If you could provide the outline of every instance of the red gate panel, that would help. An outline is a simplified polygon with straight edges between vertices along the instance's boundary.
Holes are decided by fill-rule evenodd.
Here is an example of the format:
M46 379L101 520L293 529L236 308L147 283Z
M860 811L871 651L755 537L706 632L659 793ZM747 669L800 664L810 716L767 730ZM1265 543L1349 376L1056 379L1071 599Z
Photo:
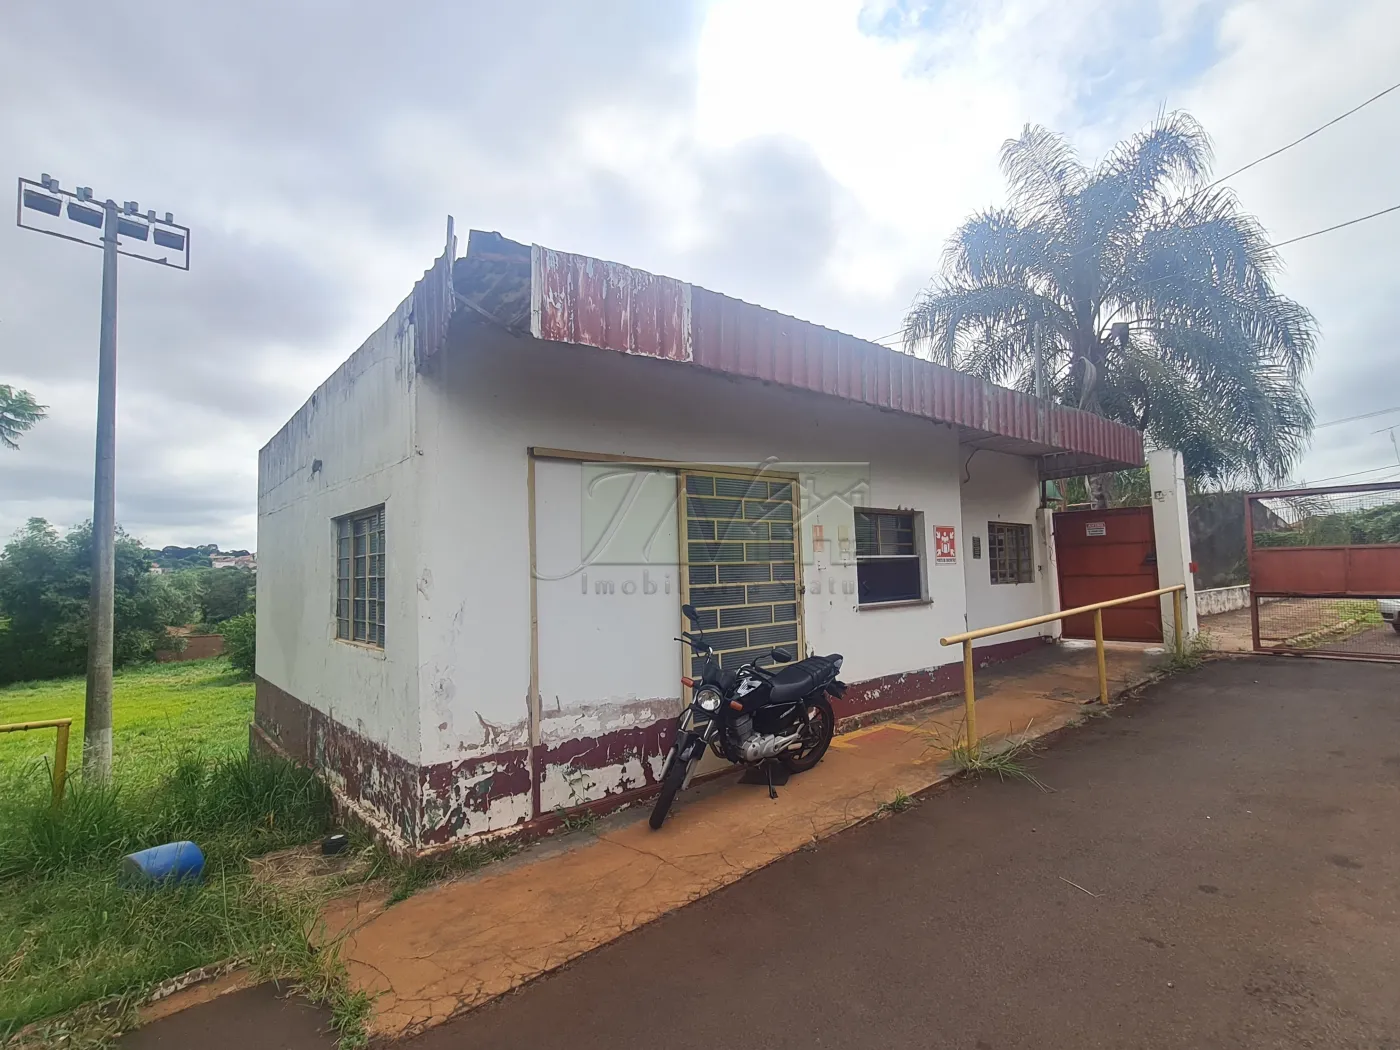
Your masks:
M1061 608L1071 608L1159 589L1151 506L1100 510L1057 512L1054 525ZM1154 598L1103 610L1105 638L1126 641L1162 641L1161 603ZM1092 613L1063 620L1063 635L1072 638L1094 638Z
M1252 627L1256 651L1400 660L1400 628L1396 608L1400 593L1400 481L1253 493L1246 497L1246 535L1250 574Z

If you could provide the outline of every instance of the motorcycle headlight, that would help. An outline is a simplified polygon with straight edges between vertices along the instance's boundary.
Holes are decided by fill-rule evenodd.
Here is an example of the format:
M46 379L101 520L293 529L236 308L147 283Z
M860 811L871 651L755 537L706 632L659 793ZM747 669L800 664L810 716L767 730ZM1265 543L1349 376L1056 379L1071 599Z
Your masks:
M695 693L694 702L701 709L707 712L713 712L718 710L722 702L722 696L718 690L712 687L703 687Z

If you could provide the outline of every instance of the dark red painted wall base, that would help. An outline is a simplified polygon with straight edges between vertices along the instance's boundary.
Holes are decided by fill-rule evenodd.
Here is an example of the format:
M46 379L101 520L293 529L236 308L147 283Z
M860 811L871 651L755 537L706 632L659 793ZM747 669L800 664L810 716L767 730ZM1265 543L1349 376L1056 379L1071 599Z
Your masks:
M550 748L521 749L460 761L417 767L259 677L256 683L255 722L268 739L292 758L324 773L337 791L360 808L370 810L398 830L411 851L438 848L467 838L472 813L485 813L492 801L529 794L532 819L520 821L510 832L527 835L545 834L560 822L560 814L540 812L539 779L550 765L571 762L581 770L608 768L633 756L664 754L675 726L671 720L622 730L602 738L573 741ZM934 668L881 677L849 685L846 695L832 702L838 720L897 706L915 704L961 689L961 661ZM575 810L603 813L648 797L656 790L647 761L642 762L646 782L580 805ZM1034 638L976 648L977 666L1004 661L1043 648L1050 639ZM477 771L495 766L495 772L463 796L454 785L473 780ZM427 813L435 815L428 827Z
M377 818L398 830L409 847L418 846L421 809L417 766L258 676L255 680L255 724L278 747L296 761L324 774L333 787L350 801L371 811Z

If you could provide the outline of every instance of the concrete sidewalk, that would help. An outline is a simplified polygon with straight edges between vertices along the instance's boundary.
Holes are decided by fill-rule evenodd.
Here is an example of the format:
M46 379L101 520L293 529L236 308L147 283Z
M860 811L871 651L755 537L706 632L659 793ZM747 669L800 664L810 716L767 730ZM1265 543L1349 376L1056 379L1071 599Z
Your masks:
M325 914L328 931L345 934L342 951L354 983L376 995L372 1034L402 1038L446 1021L811 843L868 818L899 793L911 795L945 780L953 771L948 752L959 740L964 710L959 699L843 734L816 770L792 778L771 801L764 786L737 784L738 774L728 774L682 795L663 830L651 832L641 806L602 822L594 832L568 834L466 879L437 886L390 907L375 886L335 903ZM1078 719L1098 694L1093 646L1082 648L1057 647L978 673L978 722L983 741L1044 735ZM1108 667L1114 693L1148 678L1152 658L1142 646L1112 648Z

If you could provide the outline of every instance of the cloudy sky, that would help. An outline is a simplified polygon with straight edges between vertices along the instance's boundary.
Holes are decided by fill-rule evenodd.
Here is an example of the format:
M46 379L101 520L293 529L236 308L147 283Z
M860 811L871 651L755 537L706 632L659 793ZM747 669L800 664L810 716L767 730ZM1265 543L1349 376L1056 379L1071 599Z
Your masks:
M1392 0L923 0L537 0L529 5L456 0L399 5L251 0L225 5L78 1L16 6L0 39L0 175L55 178L174 215L194 229L190 274L124 260L120 279L119 521L150 543L255 544L256 450L405 294L442 246L446 215L468 226L666 273L872 339L888 336L936 266L944 238L967 212L1002 199L996 151L1028 121L1063 130L1090 159L1167 107L1191 109L1213 135L1221 174L1291 139L1400 79L1400 10ZM34 514L68 525L89 515L100 253L10 226L0 229L0 380L31 390L51 411L17 453L0 450L0 537ZM1317 313L1324 337L1310 386L1320 422L1400 406L1400 213L1286 248L1283 288ZM1400 92L1231 182L1278 240L1399 203ZM1400 424L1400 412L1321 430L1298 474L1310 482L1399 463L1384 425Z

